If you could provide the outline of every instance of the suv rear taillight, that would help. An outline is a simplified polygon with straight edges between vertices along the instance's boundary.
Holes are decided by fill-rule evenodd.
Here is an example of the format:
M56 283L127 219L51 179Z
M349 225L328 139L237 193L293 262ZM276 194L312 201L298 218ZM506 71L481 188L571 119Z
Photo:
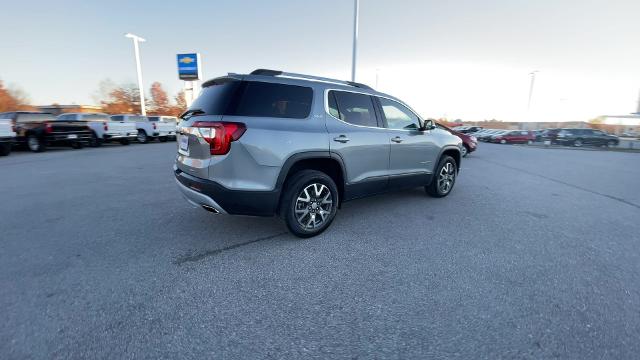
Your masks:
M53 130L51 123L46 123L45 126L45 132L47 133L51 133Z
M107 122L103 122L103 127L104 131L108 131L108 124Z
M223 155L229 153L231 142L239 139L246 132L246 127L244 123L228 122L195 122L193 127L198 129L200 134L210 146L210 155Z
M153 121L152 126L155 131L157 128L157 126L155 122L154 123Z
M11 122L12 133L13 132L17 133L17 129L16 122L17 121L13 120Z

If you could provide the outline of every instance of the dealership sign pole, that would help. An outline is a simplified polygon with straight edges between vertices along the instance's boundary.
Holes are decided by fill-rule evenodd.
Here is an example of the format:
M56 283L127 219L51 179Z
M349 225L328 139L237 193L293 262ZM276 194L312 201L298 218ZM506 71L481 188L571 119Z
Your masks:
M179 79L184 81L185 100L188 108L196 98L197 91L198 80L202 79L201 61L201 57L199 53L187 53L185 54L177 54L177 62Z

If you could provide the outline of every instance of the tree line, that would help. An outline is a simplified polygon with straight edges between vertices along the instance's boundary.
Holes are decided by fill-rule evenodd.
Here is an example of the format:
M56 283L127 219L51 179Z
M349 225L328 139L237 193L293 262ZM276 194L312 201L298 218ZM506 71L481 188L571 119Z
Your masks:
M131 113L140 113L140 98L139 89L133 84L117 84L108 79L100 82L98 89L92 96L93 100L101 106L103 112L108 114ZM186 104L184 91L181 91L171 98L162 86L161 82L153 82L150 88L150 98L144 100L148 115L163 115L176 116L186 110ZM0 79L0 112L11 111L33 111L37 109L32 105L24 92L18 89L6 87Z

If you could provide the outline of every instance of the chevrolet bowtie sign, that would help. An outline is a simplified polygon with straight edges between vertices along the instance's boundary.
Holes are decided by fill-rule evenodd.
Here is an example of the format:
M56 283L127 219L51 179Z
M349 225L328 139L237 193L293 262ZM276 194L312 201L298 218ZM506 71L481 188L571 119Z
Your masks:
M177 54L177 58L178 70L179 79L189 81L199 80L201 72L200 69L201 62L199 53L189 53L187 54Z

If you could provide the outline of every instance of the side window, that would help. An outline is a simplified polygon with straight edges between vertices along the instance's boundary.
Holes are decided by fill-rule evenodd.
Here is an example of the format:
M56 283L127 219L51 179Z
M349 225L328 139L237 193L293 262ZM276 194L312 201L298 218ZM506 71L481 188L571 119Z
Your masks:
M121 115L113 115L115 116L111 116L111 120L114 121L123 121L123 116Z
M327 96L328 96L328 100L329 114L334 117L340 119L340 116L337 103L335 96L335 92L331 91L330 91Z
M420 126L419 118L407 108L398 102L384 98L379 98L385 118L387 122L387 127L390 129L417 130Z
M231 111L231 115L257 117L271 117L282 118L303 119L308 117L310 113L313 96L313 90L309 87L253 81L245 83L243 92L236 105L235 111Z
M378 127L377 121L372 99L369 95L339 91L330 91L329 96L333 95L335 98L335 102L336 108L333 112L337 112L341 120L354 125L372 127ZM330 113L331 111L331 104L330 106Z

